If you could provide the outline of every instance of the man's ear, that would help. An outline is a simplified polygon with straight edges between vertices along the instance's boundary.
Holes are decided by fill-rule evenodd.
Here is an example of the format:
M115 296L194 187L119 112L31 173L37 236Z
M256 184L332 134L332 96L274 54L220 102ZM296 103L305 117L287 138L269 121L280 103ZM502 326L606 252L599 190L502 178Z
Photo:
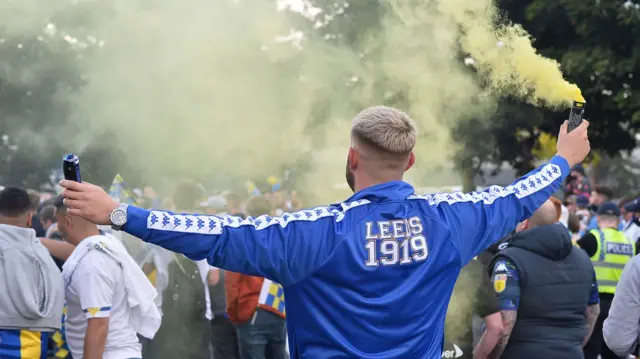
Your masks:
M414 152L411 152L410 154L408 163L406 169L405 167L405 171L408 171L415 163L415 156Z
M72 221L69 215L68 214L64 216L65 228L70 229L72 225Z
M32 227L34 213L32 212L28 212L27 215L27 219L26 223L27 227Z
M348 160L349 169L354 170L358 167L359 158L359 155L357 151L352 147L350 147L349 149Z

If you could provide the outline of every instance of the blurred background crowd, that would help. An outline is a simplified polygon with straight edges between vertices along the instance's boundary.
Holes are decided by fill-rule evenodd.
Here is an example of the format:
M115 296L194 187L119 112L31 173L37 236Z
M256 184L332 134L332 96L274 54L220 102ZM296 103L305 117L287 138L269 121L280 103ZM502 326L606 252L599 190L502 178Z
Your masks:
M265 279L222 271L210 266L204 261L195 262L156 246L151 245L105 226L100 230L119 239L159 292L156 302L163 315L162 325L153 341L140 336L144 358L233 358L250 359L287 357L284 303L280 306L258 301ZM240 216L279 215L304 208L296 192L274 175L260 181L247 182L244 190L211 192L198 183L189 180L177 181L172 192L158 193L152 187L130 188L121 176L117 174L109 189L110 195L122 202L149 208L172 209L179 212L202 213L219 216L229 215ZM614 207L615 222L609 226L623 234L628 242L638 248L640 239L640 193L618 193L610 187L592 184L587 167L579 165L573 168L564 185L552 199L557 211L557 223L561 223L571 235L574 245L581 247L592 257L594 253L589 237L603 225L598 220L599 209ZM56 225L56 194L29 189L34 214L32 225L38 237L62 241L63 237ZM482 320L487 315L475 307L461 318L466 328L462 329L457 325L456 331L472 335L476 345L488 327ZM460 280L464 290L456 289L452 303L454 315L461 301L471 302L480 284L494 296L492 284L487 279L470 284L464 270ZM52 337L49 346L49 354L53 357L69 359L71 355L65 345L64 329ZM65 259L51 255L61 270ZM490 258L500 245L501 241L487 252ZM455 348L465 347L457 343L450 353L456 354ZM442 357L447 357L447 347Z

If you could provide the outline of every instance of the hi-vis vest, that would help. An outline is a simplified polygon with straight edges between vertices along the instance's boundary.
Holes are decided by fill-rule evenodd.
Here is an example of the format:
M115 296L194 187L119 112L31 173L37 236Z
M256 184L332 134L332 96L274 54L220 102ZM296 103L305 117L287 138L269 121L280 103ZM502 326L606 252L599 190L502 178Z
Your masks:
M617 284L621 276L623 268L626 264L635 254L635 243L631 243L624 234L616 229L606 228L604 229L596 229L589 231L597 238L597 250L591 259L595 269L597 282L599 289L599 293L604 293L615 294Z

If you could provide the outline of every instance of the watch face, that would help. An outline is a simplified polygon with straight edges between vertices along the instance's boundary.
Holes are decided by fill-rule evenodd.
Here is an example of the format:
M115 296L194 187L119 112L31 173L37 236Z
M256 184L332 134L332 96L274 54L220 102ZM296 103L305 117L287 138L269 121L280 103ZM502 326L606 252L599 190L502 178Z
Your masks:
M117 226L121 226L125 224L126 223L127 215L125 211L120 209L117 209L112 213L111 220L112 223Z

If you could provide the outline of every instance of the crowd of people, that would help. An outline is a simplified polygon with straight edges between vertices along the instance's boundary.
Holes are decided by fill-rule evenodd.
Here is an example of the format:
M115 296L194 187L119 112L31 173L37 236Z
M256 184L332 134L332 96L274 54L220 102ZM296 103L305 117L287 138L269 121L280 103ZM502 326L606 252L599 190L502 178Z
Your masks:
M32 293L33 299L41 295L49 301L48 307L62 307L62 301L66 299L65 307L58 313L48 312L50 319L46 327L28 327L49 334L26 341L22 324L0 321L0 358L91 358L84 351L86 334L91 331L89 318L109 318L109 333L104 344L104 358L180 358L207 359L211 358L276 359L287 358L284 298L279 294L280 304L259 297L280 285L262 278L224 271L208 265L206 260L194 261L152 244L141 245L140 241L105 226L97 226L67 213L61 197L54 197L31 190L9 187L0 192L0 244L4 243L9 231L18 233L13 236L17 242L39 241L44 246L39 249L37 263L50 264L40 269L48 273L47 293ZM227 192L206 197L201 186L189 181L181 181L170 196L160 199L150 187L143 191L133 191L137 203L158 203L178 211L197 211L214 215L255 216L266 214L275 215L298 209L300 204L295 192L280 190L278 184L247 193ZM110 250L88 251L82 258L76 258L79 242L88 243L93 239L111 248L117 248L116 240L154 288L153 302L162 318L161 324L149 339L126 325L128 314L121 311L126 306L125 276L118 275L123 265L103 254ZM38 290L34 273L22 272L15 282L8 282L2 293L13 293L19 290ZM13 317L20 308L6 303L28 299L22 296L2 299L0 294L0 316ZM7 247L0 245L0 252L5 256L0 271L6 271L9 265L33 267L33 261L11 262L7 259ZM74 262L73 271L69 265L70 261Z
M285 311L259 301L265 279L221 270L207 264L206 260L194 261L149 243L141 248L138 242L107 227L97 228L93 232L118 237L159 294L153 300L162 314L162 323L152 339L137 335L135 340L113 339L104 344L109 350L116 351L123 347L131 347L134 357L138 346L143 358L229 358L254 359L287 357ZM518 285L517 267L509 259L495 260L502 246L524 236L520 233L500 241L464 268L456 284L447 322L444 358L484 358L488 358L499 343L508 315L500 314L518 310L519 290L515 293L511 290ZM563 202L553 197L547 212L552 216L534 215L529 222L530 227L519 229L529 236L533 227L560 222L576 244L591 258L597 253L601 232L609 240L631 243L638 249L640 237L640 198L624 197L614 204L614 193L609 187L597 186L592 190L582 166L576 166L566 184ZM58 220L65 221L64 206L59 197L45 200L36 191L7 188L0 195L3 223L17 227L34 229L34 238L24 230L17 240L40 238L56 266L44 269L61 271L73 248L57 248L51 240L74 244L74 231L60 230ZM229 193L209 197L204 200L201 187L186 181L178 185L170 201L177 211L199 211L215 215L256 216L299 210L301 206L292 192L276 191L264 195ZM52 321L49 325L50 335L42 336L39 343L46 340L48 345L40 351L56 358L73 358L68 342L83 342L87 327L81 324L89 306L104 308L111 303L88 304L84 303L83 314L71 312L78 319L68 322L60 332ZM601 358L620 358L608 349L602 338L602 327L616 289L599 286L600 292L591 293L590 303L601 305L599 318L594 323L592 345L584 347L596 353L585 358L597 358L598 353L607 353ZM18 353L29 349L30 342L20 343L13 355L7 346L12 341L4 340L0 342L0 358L25 358ZM28 272L15 272L18 288L5 287L5 293L26 289L33 280ZM110 266L110 262L99 255L89 260L83 259L82 263L91 264L94 270L103 271ZM99 289L95 286L81 286L73 291L85 290L87 296L95 296ZM62 296L47 295L52 301L46 307L55 306ZM158 202L158 198L140 197L139 201L145 203ZM500 268L506 268L504 281L500 281ZM69 307L65 306L61 323L69 314ZM6 219L23 215L20 223ZM552 253L562 255L562 248L553 248ZM45 288L55 289L52 278ZM103 310L92 317L112 314ZM0 336L5 340L8 336L5 330ZM621 232L625 237L612 239ZM5 258L4 268L11 264ZM80 230L81 237L90 235ZM111 270L118 270L111 262ZM84 355L76 348L76 355ZM493 268L488 269L493 260Z
M346 180L356 194L343 204L304 209L293 192L275 184L262 190L207 196L195 182L179 182L172 193L162 200L151 190L142 192L135 201L142 206L127 206L94 185L63 183L64 195L45 200L35 192L12 187L0 191L0 270L6 281L0 283L0 358L35 358L138 359L143 358L232 359L293 358L312 357L372 357L355 348L369 347L390 357L409 358L441 346L402 328L385 313L391 308L400 317L415 315L406 309L383 302L424 300L421 311L440 310L432 301L445 301L446 320L440 323L437 315L421 315L403 325L445 329L441 358L623 358L637 351L640 313L629 301L636 291L628 264L633 263L640 237L640 199L630 195L614 203L615 191L600 185L592 189L583 165L568 166L582 161L589 148L582 143L587 133L560 136L558 157L506 188L492 187L481 193L417 196L410 185L392 179L413 165L414 126L406 115L392 108L365 109L355 120ZM365 131L376 131L375 121L388 121L408 139L406 150L382 152ZM370 217L374 202L400 204L395 215L384 212L374 221L348 219L363 224L357 235L365 239L363 249L346 239L351 227L342 227L346 214ZM395 293L392 301L362 277L374 273L395 289L400 281L414 290ZM437 256L437 270L413 277L405 268L418 268L431 255ZM379 184L363 185L364 171L378 170L382 162L389 180L377 178ZM440 294L435 295L419 283L446 270L445 280L429 281ZM356 316L346 317L326 310L328 303L338 303ZM558 199L550 196L563 178L567 177ZM409 214L405 200L418 207L420 215ZM142 208L153 202L173 212ZM473 207L478 201L490 206L500 202L499 207ZM292 293L287 313L284 292ZM334 346L326 340L326 334L338 340ZM442 341L437 330L427 336ZM293 310L305 315L287 319ZM334 326L338 320L353 331ZM451 222L440 225L435 216ZM336 256L337 247L349 249ZM351 250L362 263L353 262ZM509 223L496 223L502 215ZM454 289L449 302L447 288ZM206 216L175 213L206 213ZM624 299L616 295L619 285ZM331 292L332 285L343 292ZM469 223L452 222L463 218ZM287 344L292 335L295 345Z

